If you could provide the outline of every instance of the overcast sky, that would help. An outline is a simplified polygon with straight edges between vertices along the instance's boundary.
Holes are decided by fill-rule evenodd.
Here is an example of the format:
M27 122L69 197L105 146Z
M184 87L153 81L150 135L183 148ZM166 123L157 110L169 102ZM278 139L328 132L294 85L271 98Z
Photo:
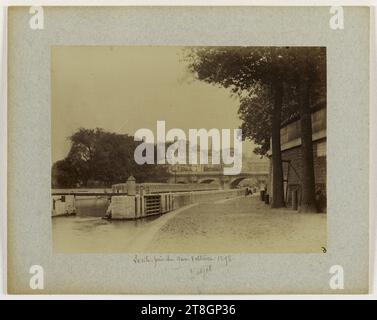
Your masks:
M157 120L166 120L166 130L172 128L182 128L188 136L188 128L224 129L238 128L241 123L237 115L239 101L230 95L229 91L194 79L186 70L186 65L182 58L182 47L168 47L96 46L60 46L52 48L51 73L52 97L52 162L62 159L67 155L70 146L67 138L80 127L89 128L99 127L112 132L132 134L140 128L148 128L155 132ZM248 155L252 152L251 143L243 146Z

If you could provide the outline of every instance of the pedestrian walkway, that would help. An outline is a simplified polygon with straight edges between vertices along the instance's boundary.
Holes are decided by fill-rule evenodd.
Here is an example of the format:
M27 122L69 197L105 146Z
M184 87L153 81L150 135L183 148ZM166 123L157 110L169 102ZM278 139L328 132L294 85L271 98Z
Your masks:
M146 252L192 252L209 253L213 252L226 253L288 253L311 252L321 252L326 245L326 214L301 214L296 211L285 209L273 209L259 200L257 196L247 197L237 198L222 202L203 203L187 210L183 210L165 223L150 241L150 245L145 246Z

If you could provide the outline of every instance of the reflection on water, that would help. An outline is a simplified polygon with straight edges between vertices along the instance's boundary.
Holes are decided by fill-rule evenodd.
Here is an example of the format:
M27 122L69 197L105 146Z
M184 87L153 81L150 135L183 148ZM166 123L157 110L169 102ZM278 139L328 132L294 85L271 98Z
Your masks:
M87 197L77 196L75 201L76 213L79 216L84 216L101 217L105 216L106 212L107 209L110 203L110 201L109 197L97 196L99 197Z
M78 216L82 216L86 217L90 216L95 217L101 217L105 216L108 207L110 203L110 196L89 196L85 194L89 192L92 193L108 193L112 191L111 189L107 188L97 188L93 189L85 188L73 188L71 189L52 189L52 193L73 193L80 194L75 197L75 202L76 212Z

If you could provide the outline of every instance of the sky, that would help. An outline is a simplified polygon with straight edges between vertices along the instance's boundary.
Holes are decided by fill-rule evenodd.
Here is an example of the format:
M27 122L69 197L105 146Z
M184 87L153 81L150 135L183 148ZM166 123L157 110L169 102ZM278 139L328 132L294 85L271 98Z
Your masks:
M188 130L201 128L236 129L242 124L237 115L239 100L230 94L229 90L197 80L187 71L187 63L183 59L183 47L160 46L53 46L51 52L52 152L52 162L63 159L69 151L70 144L67 138L79 128L102 128L107 131L132 135L140 128L149 128L155 133L157 120L166 120L166 130L173 128L180 128L188 134ZM251 143L244 143L244 153L251 155L253 147Z

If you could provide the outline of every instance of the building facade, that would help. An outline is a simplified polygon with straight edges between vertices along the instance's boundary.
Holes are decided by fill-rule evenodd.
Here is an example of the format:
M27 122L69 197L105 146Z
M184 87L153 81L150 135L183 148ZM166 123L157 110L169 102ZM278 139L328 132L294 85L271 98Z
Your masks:
M283 164L284 186L285 200L288 208L292 206L292 192L297 190L298 200L298 205L300 205L301 193L301 180L302 172L301 157L302 159L300 120L298 114L295 114L283 123L281 129L281 151ZM326 170L326 104L322 102L312 106L312 130L313 154L315 182L317 206L319 212L326 212L327 195L326 180L327 175ZM273 173L272 170L272 161L270 161L270 185L271 187ZM273 189L270 187L268 191L270 192Z

